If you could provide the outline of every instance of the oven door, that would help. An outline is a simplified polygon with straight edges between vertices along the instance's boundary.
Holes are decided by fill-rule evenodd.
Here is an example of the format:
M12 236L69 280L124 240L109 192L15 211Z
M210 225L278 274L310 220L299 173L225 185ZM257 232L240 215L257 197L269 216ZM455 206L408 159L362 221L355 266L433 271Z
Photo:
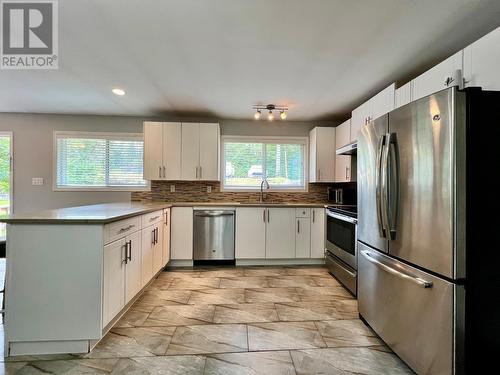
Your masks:
M357 219L335 213L327 209L326 214L327 221L326 228L326 249L332 253L354 269L357 270L357 243L356 239Z

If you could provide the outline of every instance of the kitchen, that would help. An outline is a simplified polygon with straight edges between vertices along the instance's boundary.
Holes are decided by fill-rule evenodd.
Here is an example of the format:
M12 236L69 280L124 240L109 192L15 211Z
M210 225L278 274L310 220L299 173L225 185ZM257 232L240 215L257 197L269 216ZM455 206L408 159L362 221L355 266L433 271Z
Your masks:
M500 348L498 285L495 276L496 251L482 239L494 231L496 220L485 219L485 206L495 202L495 189L484 189L498 156L490 140L495 138L495 106L500 100L500 50L499 5L495 3L398 4L390 21L381 15L395 1L362 2L373 14L362 29L336 34L328 15L340 12L351 21L359 5L318 2L286 8L282 1L250 4L152 4L139 9L125 2L119 18L112 15L113 1L71 4L47 0L59 25L60 66L39 70L3 68L0 111L1 190L5 278L2 296L3 371L7 373L116 373L437 374L480 373L494 364L494 350ZM371 41L379 47L360 52L344 42L346 37L384 36L397 47L388 52L382 37ZM265 9L304 19L309 27L303 36L290 19L277 26L272 16L253 21ZM73 34L80 15L95 15L102 10L88 36ZM179 52L163 63L151 57L162 42ZM301 88L297 76L305 63L315 66ZM429 30L421 30L419 15L432 11ZM83 57L74 46L86 46L101 58ZM234 39L217 26L225 21L235 27ZM8 1L2 3L3 12L25 9ZM336 75L325 87L325 69L333 69ZM410 62L401 52L407 44L413 49ZM256 25L270 32L267 46ZM134 13L143 24L128 28ZM321 48L311 41L314 35L325 44ZM453 8L456 18L442 18ZM163 23L166 32L154 34ZM202 64L198 54L208 56Z

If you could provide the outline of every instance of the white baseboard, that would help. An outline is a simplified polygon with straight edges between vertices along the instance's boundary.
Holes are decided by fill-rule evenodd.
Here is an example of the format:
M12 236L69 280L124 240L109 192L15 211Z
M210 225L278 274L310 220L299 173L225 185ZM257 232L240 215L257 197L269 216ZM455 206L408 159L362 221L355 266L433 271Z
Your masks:
M167 265L167 267L192 267L193 265L193 260L170 260Z
M65 341L47 341L25 342L9 342L9 356L30 355L57 354L64 354L68 353L72 354L81 353L87 353L89 350L89 340L69 340Z

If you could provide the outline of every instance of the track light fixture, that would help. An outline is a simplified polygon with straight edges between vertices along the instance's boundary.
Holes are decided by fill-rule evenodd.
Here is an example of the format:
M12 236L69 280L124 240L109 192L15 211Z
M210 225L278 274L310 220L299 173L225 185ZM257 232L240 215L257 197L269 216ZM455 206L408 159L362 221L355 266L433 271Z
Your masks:
M273 104L269 104L265 106L257 105L253 106L253 109L257 111L255 112L254 116L255 120L260 120L262 115L262 110L267 110L268 112L267 118L269 122L274 120L274 115L273 111L279 111L280 113L280 119L283 120L287 119L287 115L286 111L288 111L288 107L280 107L276 106Z

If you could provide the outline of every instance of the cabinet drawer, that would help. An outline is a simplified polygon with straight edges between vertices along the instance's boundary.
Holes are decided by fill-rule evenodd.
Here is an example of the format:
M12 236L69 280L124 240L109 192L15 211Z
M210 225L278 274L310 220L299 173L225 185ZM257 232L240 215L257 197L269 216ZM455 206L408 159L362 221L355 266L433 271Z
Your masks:
M297 218L302 218L302 217L306 218L310 217L310 208L296 208L295 213Z
M108 224L105 225L104 234L104 243L109 243L132 233L136 231L141 229L141 217L137 216Z
M163 212L160 210L146 214L142 215L141 220L142 218L142 228L152 225L163 220Z

